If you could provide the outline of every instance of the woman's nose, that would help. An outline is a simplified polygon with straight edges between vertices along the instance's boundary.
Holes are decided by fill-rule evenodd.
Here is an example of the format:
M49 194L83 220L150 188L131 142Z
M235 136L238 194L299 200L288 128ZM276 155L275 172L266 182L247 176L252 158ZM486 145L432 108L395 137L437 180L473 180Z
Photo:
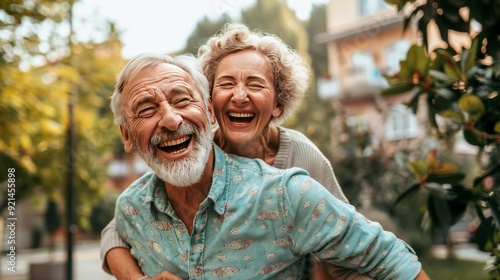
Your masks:
M242 104L248 101L247 91L246 90L245 86L239 85L235 87L233 93L231 100L237 104Z

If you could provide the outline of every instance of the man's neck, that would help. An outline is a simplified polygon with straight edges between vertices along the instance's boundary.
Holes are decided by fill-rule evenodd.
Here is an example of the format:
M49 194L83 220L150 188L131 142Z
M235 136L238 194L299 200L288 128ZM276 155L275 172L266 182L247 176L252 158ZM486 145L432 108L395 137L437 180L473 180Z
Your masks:
M191 186L183 187L179 187L173 186L165 182L165 186L168 199L170 203L179 217L184 223L191 234L192 232L194 218L199 209L200 205L206 198L211 188L214 163L214 151L212 150L204 172L199 182L196 183Z

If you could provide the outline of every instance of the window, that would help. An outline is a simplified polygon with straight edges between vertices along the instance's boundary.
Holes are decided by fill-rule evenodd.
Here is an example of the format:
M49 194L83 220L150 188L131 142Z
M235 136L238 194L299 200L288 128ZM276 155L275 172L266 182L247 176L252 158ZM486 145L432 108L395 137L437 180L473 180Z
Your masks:
M356 69L366 69L374 67L375 63L374 64L374 59L371 53L366 51L361 51L363 52L357 52L352 54L351 59L351 68Z
M369 124L365 116L363 115L351 115L353 116L348 116L346 119L346 124L349 128L349 132L354 135L361 135L365 133L369 132Z
M365 86L374 87L378 88L387 86L387 81L383 77L375 64L374 58L371 52L364 51L362 52L357 52L352 54L351 59L351 67L348 74L351 79L348 83L352 86L359 87Z
M148 165L140 158L136 158L134 161L134 169L135 173L141 175L149 171L150 169Z
M108 168L108 173L110 177L124 177L128 175L129 171L129 167L128 163L124 160L120 160L116 159L110 162Z
M400 70L400 61L405 60L407 55L407 53L410 47L410 42L407 40L400 40L388 46L385 50L386 75L392 75L396 73Z
M418 122L416 117L411 110L404 105L400 104L397 104L390 109L387 116L386 121L386 131L385 135L388 140L399 140L403 139L416 137L418 134Z
M360 15L370 15L375 13L379 11L387 9L390 5L386 4L384 0L358 0L359 5L359 9Z

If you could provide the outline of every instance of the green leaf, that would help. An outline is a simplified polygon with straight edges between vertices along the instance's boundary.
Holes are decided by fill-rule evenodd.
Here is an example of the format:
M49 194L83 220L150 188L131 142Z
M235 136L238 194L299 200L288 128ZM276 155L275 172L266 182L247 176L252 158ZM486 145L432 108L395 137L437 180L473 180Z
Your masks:
M449 191L440 183L432 182L426 182L423 186L424 188L433 194L442 197L449 195Z
M446 85L451 85L459 81L461 79L457 79L454 77L449 75L438 70L429 70L429 75L436 79L437 80L445 84Z
M476 55L478 46L478 38L476 38L472 41L471 46L470 50L465 50L462 52L461 59L462 73L467 73L475 64Z
M431 66L431 70L435 70L440 71L443 69L444 69L445 59L443 55L436 55L433 61L432 62Z
M424 161L420 160L416 160L412 161L408 161L406 164L407 167L410 172L418 179L422 178L427 176L429 171L429 166Z
M440 97L448 100L455 101L457 100L455 93L456 92L448 88L435 88L434 91L435 94Z
M460 68L456 62L452 59L447 61L446 60L444 67L445 73L450 76L457 81L461 80L461 72Z
M400 69L398 73L393 76L396 77L399 82L406 81L406 82L410 82L412 81L413 71L407 64L406 61L403 60L399 62L400 66Z
M430 194L428 198L428 209L430 217L434 225L440 227L446 228L451 226L452 217L452 213L450 211L446 202L438 196Z
M420 190L420 184L418 183L416 183L414 184L404 192L400 195L397 198L393 205L393 207L394 207L405 198L411 195L412 195Z
M407 107L411 109L414 114L417 114L418 106L419 102L419 98L423 91L422 87L421 89L420 87L419 90L417 90L410 101L407 105Z
M428 57L425 52L425 50L423 47L416 45L412 45L409 50L407 54L407 66L414 70L413 71L413 72L417 72L419 75L423 77L423 76L427 75L428 70L430 62Z
M410 82L402 82L392 85L388 88L382 90L381 93L382 96L391 96L400 94L405 93L413 89L416 85Z
M430 216L434 224L443 228L447 228L454 224L462 218L467 208L467 203L459 201L447 200L437 195L430 194L428 200L428 207Z
M450 109L442 111L439 114L444 117L453 121L457 123L463 123L465 119L465 118L462 112L457 112Z
M461 172L452 172L454 173L442 174L429 174L427 178L427 181L441 184L446 184L444 183L452 184L463 180L466 176L467 175Z
M464 129L463 132L464 137L467 142L472 145L482 147L486 145L487 144L485 139L480 136L473 130L468 129Z
M448 88L437 88L433 90L434 96L429 105L430 107L435 109L437 113L443 115L443 112L450 110L458 113L462 115L464 114L460 110L453 108L455 104L456 99L454 91ZM450 119L456 117L450 113ZM448 111L444 114L449 113Z
M456 81L460 81L461 79L461 70L457 63L453 58L453 56L450 52L449 50L443 49L438 49L434 52L439 56L441 56L440 61L438 62L443 63L443 69L446 74ZM435 68L433 67L433 69L437 69Z
M489 218L484 221L482 221L476 229L474 233L474 235L471 239L472 243L477 245L479 250L485 251L489 251L491 250L487 250L487 246L488 241L493 239L493 236L494 228L492 225L491 218Z

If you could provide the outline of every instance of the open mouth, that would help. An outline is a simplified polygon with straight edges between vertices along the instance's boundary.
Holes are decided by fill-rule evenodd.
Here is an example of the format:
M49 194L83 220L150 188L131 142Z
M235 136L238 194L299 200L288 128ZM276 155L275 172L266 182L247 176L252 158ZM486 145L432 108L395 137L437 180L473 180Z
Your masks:
M240 125L245 125L249 123L254 119L255 115L256 114L250 113L237 113L231 112L227 114L229 119L233 124Z
M161 143L157 145L159 149L160 149L165 152L172 154L177 154L182 152L186 150L190 142L192 137L189 135L187 135L180 138L175 139L166 141Z

